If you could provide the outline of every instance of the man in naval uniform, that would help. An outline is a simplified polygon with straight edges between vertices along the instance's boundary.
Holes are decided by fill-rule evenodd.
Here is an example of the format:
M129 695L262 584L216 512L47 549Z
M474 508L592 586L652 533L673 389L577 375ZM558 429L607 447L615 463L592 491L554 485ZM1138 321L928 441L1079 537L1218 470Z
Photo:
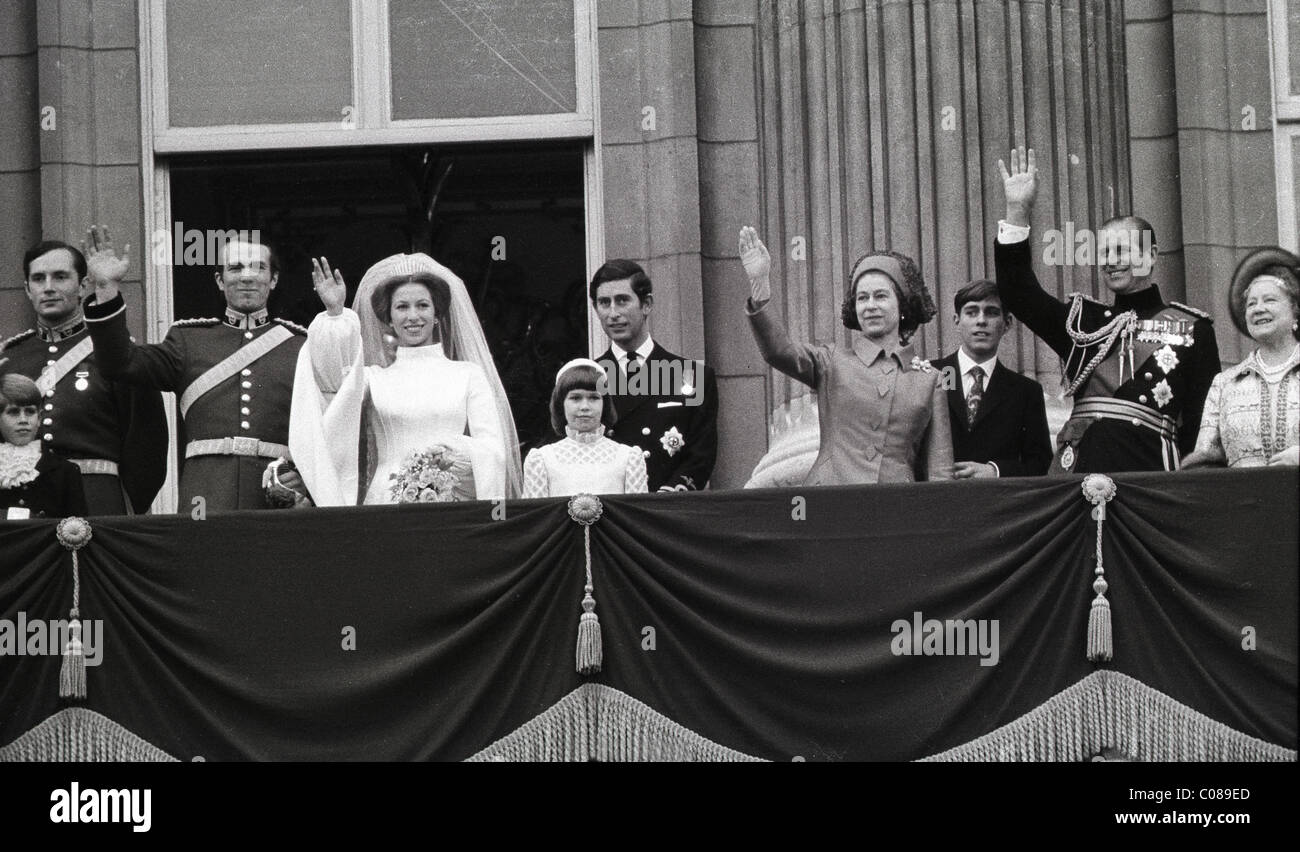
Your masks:
M97 365L81 304L88 288L86 259L81 251L61 241L43 241L25 253L23 264L25 290L36 314L36 326L0 343L0 358L8 361L0 371L20 373L36 380L43 395L39 437L45 447L78 465L82 475L89 515L146 513L166 475L167 431L163 402L159 392L108 379Z
M1098 235L1098 262L1107 286L1116 296L1110 305L1076 293L1065 303L1043 292L1033 271L1029 224L1037 188L1034 152L1012 151L1010 172L1000 160L1007 209L994 248L997 281L1002 304L1062 357L1065 393L1075 397L1071 416L1057 438L1057 451L1049 473L1075 473L1178 469L1180 457L1194 448L1204 402L1212 379L1220 368L1216 337L1207 313L1175 302L1166 304L1151 277L1158 251L1153 230L1146 221L1132 215L1110 220Z
M716 458L718 397L714 371L699 361L683 359L654 342L646 325L653 306L653 284L641 266L632 260L618 259L606 262L593 276L588 293L604 329L612 346L596 360L606 367L608 396L614 403L617 420L608 434L615 441L640 448L646 461L649 492L702 490L710 479Z
M267 301L278 280L278 260L267 245L234 241L225 243L216 282L228 303L224 317L176 321L161 344L133 345L126 333L125 306L117 285L127 269L126 257L116 258L110 245L98 239L91 257L91 279L96 289L85 310L100 365L106 375L140 386L176 392L184 459L179 482L179 510L184 513L202 505L206 511L267 508L262 478L269 461L288 456L288 423L297 355L306 338L305 328L267 315Z

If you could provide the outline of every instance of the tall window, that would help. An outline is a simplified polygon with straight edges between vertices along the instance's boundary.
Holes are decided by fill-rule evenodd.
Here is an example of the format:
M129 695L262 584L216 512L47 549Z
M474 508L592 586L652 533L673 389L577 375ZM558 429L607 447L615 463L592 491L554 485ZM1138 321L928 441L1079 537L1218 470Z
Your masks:
M470 288L514 409L521 439L536 443L547 431L544 402L561 359L591 351L590 335L600 329L588 311L584 282L603 254L595 111L595 0L143 0L139 5L147 231L173 247L167 262L149 265L146 282L151 340L160 338L173 318L214 315L221 305L210 267L187 264L184 251L192 231L257 230L282 251L282 275L272 307L280 316L305 322L321 308L310 288L308 257L323 254L342 269L353 289L370 263L395 252L427 251L459 274ZM168 511L175 494L168 485L158 505Z
M343 146L411 142L594 137L593 8L592 0L386 0L151 0L148 42L153 80L151 104L154 148L159 153L221 149Z

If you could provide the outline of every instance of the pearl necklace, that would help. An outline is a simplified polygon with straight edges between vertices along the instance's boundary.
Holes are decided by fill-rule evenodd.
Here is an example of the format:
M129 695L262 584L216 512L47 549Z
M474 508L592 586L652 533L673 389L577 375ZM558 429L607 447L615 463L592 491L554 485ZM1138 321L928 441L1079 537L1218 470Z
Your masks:
M1255 365L1262 378L1270 384L1275 384L1285 376L1300 359L1300 344L1297 344L1288 357L1279 364L1272 366L1267 365L1260 350L1255 351Z

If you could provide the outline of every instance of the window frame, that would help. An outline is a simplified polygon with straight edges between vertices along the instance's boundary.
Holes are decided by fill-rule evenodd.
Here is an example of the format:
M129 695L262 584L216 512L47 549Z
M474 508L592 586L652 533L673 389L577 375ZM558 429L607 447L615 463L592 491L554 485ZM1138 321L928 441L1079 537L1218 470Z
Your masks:
M172 220L169 156L179 154L399 145L572 139L584 141L584 189L588 279L605 259L604 208L601 146L597 43L597 0L574 0L576 113L455 119L391 120L391 82L389 77L388 2L351 0L353 43L353 92L370 92L372 96L353 104L356 127L344 129L341 122L276 125L238 125L191 128L169 128L166 47L166 0L143 0L138 4L141 170L145 239L165 224L170 231ZM148 341L163 340L174 318L172 267L143 264L144 309ZM164 394L169 433L167 477L151 508L156 514L190 511L191 507L178 506L177 421L173 394ZM600 322L588 300L588 340L593 357L608 345ZM369 51L358 47L367 44L379 46Z
M1271 37L1269 41L1270 65L1272 71L1276 194L1279 246L1300 253L1300 213L1297 209L1297 183L1300 179L1294 168L1294 146L1300 143L1300 94L1291 95L1293 82L1290 76L1291 51L1300 51L1300 44L1290 45L1288 34L1288 3L1300 3L1300 0L1271 0L1266 6Z
M352 28L352 102L351 126L346 126L342 113L337 121L280 124L228 125L176 128L170 126L166 26L166 0L147 0L147 11L142 13L142 66L147 62L153 85L148 93L153 131L150 144L155 154L168 154L328 147L563 139L591 139L595 136L596 0L573 0L574 12L576 111L571 113L428 119L392 119L389 3L370 0L350 0Z

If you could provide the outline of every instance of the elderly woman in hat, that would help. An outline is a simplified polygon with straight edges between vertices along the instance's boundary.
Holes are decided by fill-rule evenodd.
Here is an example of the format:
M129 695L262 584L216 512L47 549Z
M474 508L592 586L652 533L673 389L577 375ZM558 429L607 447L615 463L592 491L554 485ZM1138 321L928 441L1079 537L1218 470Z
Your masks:
M1229 309L1235 326L1259 345L1244 361L1216 375L1208 392L1195 450L1183 460L1183 466L1214 465L1240 467L1283 464L1300 466L1300 258L1282 248L1263 248L1244 258L1234 274L1229 293Z
M819 454L804 483L819 486L951 479L953 456L943 374L915 355L908 342L916 330L937 312L914 260L894 252L870 252L852 266L841 311L843 325L853 332L849 345L792 343L770 303L770 254L751 226L740 232L740 255L752 287L747 312L760 352L769 365L817 390L821 434Z

